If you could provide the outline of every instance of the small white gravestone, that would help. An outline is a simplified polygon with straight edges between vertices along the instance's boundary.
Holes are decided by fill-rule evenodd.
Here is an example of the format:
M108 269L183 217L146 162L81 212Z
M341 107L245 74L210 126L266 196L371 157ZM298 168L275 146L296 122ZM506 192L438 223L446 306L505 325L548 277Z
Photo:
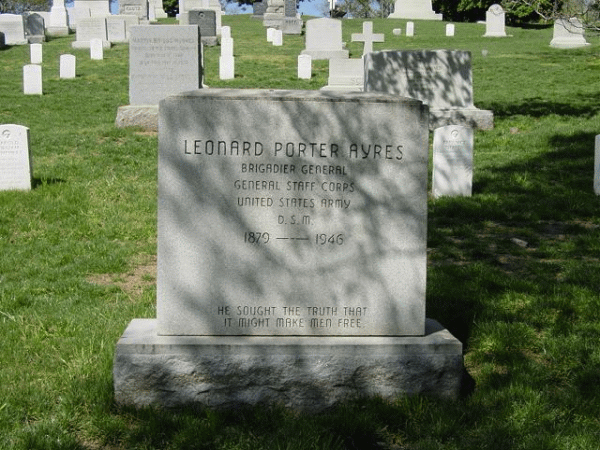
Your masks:
M273 46L282 46L283 44L283 34L282 30L279 30L275 29L273 35L273 43L272 41Z
M409 37L413 37L414 35L415 25L414 27L414 22L410 21L411 22L407 22L406 27L406 36Z
M228 39L232 38L231 33L231 27L229 26L222 26L221 29L221 38L224 39Z
M32 43L34 44L30 44L30 56L31 64L42 64L43 59L42 48L42 44L40 43Z
M274 34L275 28L267 28L266 32L267 38L267 42L268 42L272 43L273 41Z
M351 42L364 42L363 52L362 54L364 55L373 51L373 42L384 42L384 34L380 33L376 34L373 33L373 22L367 21L363 23L363 29L362 33L353 33L351 36Z
M393 35L395 36L399 36L403 33L402 32L401 28L394 28L392 31Z
M27 95L42 95L42 66L35 64L32 64L23 66L23 93Z
M233 56L234 48L234 42L232 38L222 38L221 41L221 51L220 55L223 56Z
M586 40L584 36L584 26L578 18L572 18L568 20L564 19L559 19L555 20L553 38L550 44L551 47L565 49L584 47L585 46L590 45Z
M426 20L442 20L444 15L435 13L432 6L432 0L396 0L394 6L394 11L387 18L394 18Z
M498 4L494 4L489 7L486 13L486 31L483 37L506 37L505 24L505 12L503 8Z
M454 37L455 35L455 25L453 24L446 24L446 36L449 37Z
M5 45L24 45L28 43L25 34L25 24L23 15L13 14L0 14L0 32L4 33L5 41Z
M90 42L90 58L93 60L103 60L103 41L100 39L91 39Z
M231 55L219 56L219 76L221 80L225 80L234 79L235 69L235 58Z
M349 51L343 48L342 37L342 21L328 18L321 18L319 19L311 19L306 22L306 49L301 51L301 54L308 54L315 60L337 58L349 58Z
M595 166L594 175L594 179L593 183L594 191L596 195L600 195L600 135L597 135L595 141L595 153L594 168Z
M312 57L309 55L298 55L298 79L311 79L312 75Z
M320 89L327 91L352 92L360 92L364 90L364 58L352 59L347 59L335 58L329 60L329 70L328 85Z
M74 79L76 76L76 56L69 54L64 54L60 56L60 62L59 77L62 79Z
M4 125L0 125L0 190L30 190L32 182L32 170L31 157L29 145L29 128L19 125L8 124Z
M433 144L433 168L432 193L435 198L443 196L472 196L473 162L473 130L469 127L450 125L435 129Z

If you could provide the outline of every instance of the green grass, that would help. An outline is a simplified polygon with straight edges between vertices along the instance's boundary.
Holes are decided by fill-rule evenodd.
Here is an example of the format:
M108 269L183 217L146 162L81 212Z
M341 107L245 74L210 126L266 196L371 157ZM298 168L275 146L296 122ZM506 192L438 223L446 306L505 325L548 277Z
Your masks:
M386 33L386 43L375 43L375 49L459 49L472 51L475 104L495 112L495 130L476 133L473 197L432 199L429 206L427 316L438 320L464 343L466 368L473 382L462 398L453 402L419 396L387 402L376 399L353 402L322 415L305 415L279 409L252 408L233 412L136 410L116 407L112 398L112 361L115 343L131 318L155 317L156 194L157 136L113 127L118 105L127 104L127 45L115 45L101 61L90 61L88 51L70 49L71 37L54 39L44 45L44 96L22 96L22 66L30 59L27 46L0 50L0 123L16 123L30 127L35 184L31 192L0 192L0 449L312 449L598 449L600 437L600 198L592 193L594 136L600 133L600 44L598 36L588 36L591 47L568 51L549 48L552 28L508 28L511 39L482 38L484 25L456 23L456 37L444 38L444 22L416 22L416 37L392 36L391 29L405 26L405 20L374 20L374 30ZM284 36L284 47L265 46L265 31L260 22L244 16L226 16L235 40L236 79L218 80L217 48L205 48L206 84L213 87L315 89L326 84L327 63L316 61L312 80L296 80L296 56L303 47L303 36ZM58 80L58 55L77 54L77 79ZM353 58L362 54L360 44L350 42L350 34L362 30L361 20L346 20L343 34Z

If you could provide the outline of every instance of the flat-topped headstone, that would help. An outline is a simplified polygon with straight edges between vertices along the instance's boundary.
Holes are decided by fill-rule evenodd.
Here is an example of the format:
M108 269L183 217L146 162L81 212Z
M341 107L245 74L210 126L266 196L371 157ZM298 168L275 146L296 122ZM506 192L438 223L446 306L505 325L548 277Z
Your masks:
M145 0L119 0L119 15L132 15L136 16L140 20L148 20L148 2Z
M90 44L90 59L93 60L103 60L104 55L103 50L103 40L101 39L91 39Z
M26 95L43 95L42 82L42 67L37 64L31 64L23 66L23 93Z
M195 9L199 9L203 10L210 9L215 11L216 17L217 36L221 36L222 20L223 11L218 0L179 0L179 21L180 25L189 25L189 11Z
M406 27L406 36L409 37L413 37L414 35L415 27L414 22L410 21L411 22L407 22Z
M473 164L473 128L454 125L434 129L433 152L433 162L432 191L433 197L450 196L472 196Z
M360 92L364 90L364 58L354 59L345 59L335 58L329 60L329 71L328 84L320 90L348 92Z
M82 18L78 19L76 33L76 40L72 42L72 47L78 49L89 49L91 44L92 40L98 39L102 41L102 48L109 49L111 45L110 41L108 40L107 21L106 17L92 17L88 18Z
M429 105L431 116L430 125L435 128L451 124L467 125L474 128L487 129L493 128L493 115L491 111L479 110L473 105L473 96L471 58L470 52L445 50L421 51L389 51L375 52L365 55L365 92L379 92L416 98Z
M301 51L301 54L307 54L311 56L313 60L337 58L349 58L349 51L343 48L342 37L342 24L341 20L324 18L312 19L306 22L306 49Z
M64 54L60 56L59 63L59 77L62 79L74 79L76 76L76 56L69 54Z
M241 404L279 404L293 409L320 410L357 397L376 396L391 400L405 394L425 393L453 398L457 395L462 373L462 345L438 324L425 319L428 130L427 109L419 101L387 95L326 93L315 91L238 90L213 89L182 93L161 101L159 129L157 319L134 319L118 342L113 373L115 397L117 404L179 406L190 404L232 409Z
M402 32L401 28L395 28L392 30L392 34L395 36L401 36Z
M215 10L207 9L205 10L197 9L188 11L188 21L189 25L198 25L200 29L201 40L204 45L211 46L217 45L217 37L216 14Z
M553 38L550 44L550 47L566 49L583 47L589 45L584 36L585 30L583 25L578 18L572 18L570 19L557 19L554 25Z
M140 19L135 15L111 15L106 18L107 24L107 34L108 40L112 43L129 42L129 29L132 27L140 24Z
M33 64L42 64L43 60L43 51L42 44L38 43L32 43L34 44L30 44L30 63Z
M312 57L309 55L298 55L298 61L297 73L299 79L312 79Z
M199 89L202 85L201 46L198 25L177 26L159 25L151 26L135 26L130 29L130 82L129 89L130 105L157 105L160 100L170 95L186 90Z
M266 36L267 42L273 43L274 32L277 30L274 28L273 28L270 27L266 29Z
M33 172L32 167L29 143L29 128L20 125L10 124L0 125L0 191L7 190L30 190L32 186L32 176Z
M395 0L394 11L387 17L390 18L414 19L425 20L442 20L443 18L442 14L436 14L432 7L432 0Z
M353 33L351 36L351 42L364 42L363 55L369 53L373 51L373 42L384 42L384 34L380 33L374 34L373 31L373 22L369 21L365 21L363 24L363 29L362 33Z
M282 30L275 29L273 33L273 40L272 42L273 46L282 46L283 44L283 34Z
M27 39L30 44L34 43L38 43L45 42L46 39L45 34L45 23L44 19L40 14L36 13L31 13L26 16L25 21L25 30Z
M505 29L505 12L501 5L497 4L492 4L486 12L486 31L483 37L507 37Z
M594 170L594 176L593 185L595 195L600 195L600 135L596 135L595 142L595 147Z
M446 24L445 31L447 37L454 37L455 35L455 25L453 24Z
M165 99L160 105L158 321L162 335L422 335L424 331L424 312L426 241L427 120L420 102L372 94L345 100L343 96L317 92L214 90L187 93Z
M82 17L86 17L86 12L89 12L89 17L105 17L111 14L110 9L110 0L74 0L74 4L73 8L75 9L76 15L81 11Z
M28 43L25 34L25 24L23 15L11 14L0 14L0 30L4 35L5 45L24 45Z

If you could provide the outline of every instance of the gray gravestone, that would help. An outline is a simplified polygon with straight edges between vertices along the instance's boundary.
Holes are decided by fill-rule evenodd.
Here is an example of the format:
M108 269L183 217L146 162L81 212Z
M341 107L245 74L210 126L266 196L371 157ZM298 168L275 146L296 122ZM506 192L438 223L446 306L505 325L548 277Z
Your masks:
M5 41L5 45L24 45L28 43L25 35L25 29L24 18L22 15L12 14L0 14L0 30L4 35Z
M488 9L486 13L486 31L483 37L506 37L507 35L505 29L505 12L502 7L498 4L492 4Z
M213 407L234 407L239 404L276 403L295 408L321 409L353 397L380 396L390 399L406 393L427 392L453 398L457 394L462 366L461 343L425 317L428 134L427 109L417 100L373 94L325 94L317 91L235 90L213 89L183 93L166 99L160 103L157 320L133 320L117 345L114 373L116 402L135 405L160 404L167 406L197 403Z
M266 0L258 2L254 2L252 5L253 9L252 19L258 19L262 20L267 7L267 2Z
M335 58L329 60L329 74L327 86L320 88L323 90L349 92L361 92L364 88L364 61L362 58L358 59L349 59Z
M8 124L6 125L0 125L0 191L5 190L30 190L32 183L32 168L29 144L29 128L19 125Z
M217 38L216 15L214 10L206 9L208 10L190 10L188 13L188 21L189 25L198 25L200 29L201 40L204 45L211 46L217 45Z
M119 0L119 15L132 15L136 16L140 20L148 20L148 2L145 0Z
M473 103L473 90L470 52L464 51L436 50L430 51L389 51L375 52L365 55L365 92L381 92L419 99L430 106L431 120L430 125L434 128L450 124L466 125L474 128L487 129L493 128L493 112L477 109Z
M434 132L433 149L433 164L432 193L434 197L449 196L472 196L473 164L473 132L472 128L454 125L437 128Z
M321 59L342 58L348 58L350 51L343 49L342 36L342 21L328 18L321 18L319 19L311 19L306 22L306 49L301 51L301 54L307 54L311 56L313 60Z
M41 43L46 40L45 35L45 31L44 18L39 14L35 13L31 13L26 16L25 21L25 30L28 42L31 44L34 43Z

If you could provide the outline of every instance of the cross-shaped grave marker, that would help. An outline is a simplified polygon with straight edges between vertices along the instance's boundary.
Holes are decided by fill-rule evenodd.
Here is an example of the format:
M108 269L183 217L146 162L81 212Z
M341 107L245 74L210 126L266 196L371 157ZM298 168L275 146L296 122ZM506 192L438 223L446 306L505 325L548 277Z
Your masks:
M373 34L373 23L369 21L363 23L363 33L353 33L351 36L351 42L364 42L363 56L364 55L373 51L373 42L384 42L384 34Z

